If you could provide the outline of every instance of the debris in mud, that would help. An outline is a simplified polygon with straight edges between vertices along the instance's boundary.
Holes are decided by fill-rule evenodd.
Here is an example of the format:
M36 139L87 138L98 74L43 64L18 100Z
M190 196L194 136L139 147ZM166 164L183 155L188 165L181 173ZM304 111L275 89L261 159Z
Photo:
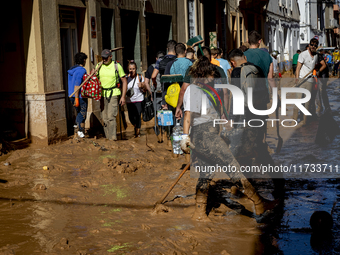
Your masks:
M98 186L98 182L94 181L82 181L81 183L80 181L80 186L83 188L92 188L94 186Z
M7 244L7 245L1 248L0 249L0 254L3 255L13 255L15 254L15 250L13 249L18 248L18 245L11 245Z
M55 248L59 248L61 250L69 250L70 246L69 244L69 240L65 238L61 238L61 240L53 247Z
M8 166L12 164L10 162L6 162L5 161L4 166Z
M108 149L107 149L103 146L102 145L99 149L99 151L108 151Z
M166 206L163 204L156 204L152 212L152 215L154 215L162 213L166 213L171 212L171 209L167 206Z
M131 161L124 162L126 161L112 159L108 158L104 158L103 161L104 164L108 167L115 170L119 173L131 173L136 172L142 165L143 167L143 163L140 162L142 161L137 161L134 163L129 162Z
M150 230L150 226L146 225L147 224L142 224L142 229L146 230Z
M77 255L87 255L90 254L85 251L87 250L77 250Z
M34 190L45 190L48 188L43 184L36 184L34 188Z
M97 143L92 141L92 142L95 147L98 147L101 146Z
M104 158L103 160L103 164L107 165L108 163L109 165L110 159L108 158Z
M228 211L233 211L225 205L223 204L219 204L221 205L217 208L213 208L211 212L216 216L221 216L225 215Z

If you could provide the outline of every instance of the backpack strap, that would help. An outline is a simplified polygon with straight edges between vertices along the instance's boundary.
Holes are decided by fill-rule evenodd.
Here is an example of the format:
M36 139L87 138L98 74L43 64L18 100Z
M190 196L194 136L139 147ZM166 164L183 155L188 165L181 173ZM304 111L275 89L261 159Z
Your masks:
M118 67L118 65L116 61L114 62L115 70L116 74L117 74L119 80L121 78L119 74Z
M221 98L222 96L223 95L219 95L219 93L211 86L207 84L199 82L203 87L204 94L207 96L209 101L210 101L217 112L220 113L220 117L224 113L227 119L229 119L229 116L224 104ZM217 104L215 99L213 98L216 98L219 104ZM222 107L222 109L219 108Z

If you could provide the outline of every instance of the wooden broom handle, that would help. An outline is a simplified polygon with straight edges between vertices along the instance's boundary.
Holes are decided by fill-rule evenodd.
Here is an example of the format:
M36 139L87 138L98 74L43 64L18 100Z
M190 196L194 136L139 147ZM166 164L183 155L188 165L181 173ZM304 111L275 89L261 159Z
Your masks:
M167 191L162 197L156 204L162 204L165 199L172 190L174 187L184 174L190 167L190 163L188 163L182 171L175 181L170 187Z
M70 98L81 89L82 86L95 74L96 74L103 63L103 61L101 61L98 65L97 67L92 74L89 75L82 83L77 90L76 90L68 97Z

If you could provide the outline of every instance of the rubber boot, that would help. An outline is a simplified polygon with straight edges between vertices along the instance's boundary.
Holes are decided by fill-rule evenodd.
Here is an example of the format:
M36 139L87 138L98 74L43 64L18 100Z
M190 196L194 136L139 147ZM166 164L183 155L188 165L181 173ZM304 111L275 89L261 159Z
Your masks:
M249 199L253 201L255 207L255 211L256 215L260 215L264 213L265 211L273 209L274 207L278 205L279 201L277 200L271 201L266 199L259 195L255 189L250 182L246 179L242 179L241 182L244 188L244 193L248 198Z
M207 215L206 210L207 206L207 202L208 194L206 193L204 193L199 190L196 193L196 206L195 211L192 217L192 219L199 221L210 221L210 220Z

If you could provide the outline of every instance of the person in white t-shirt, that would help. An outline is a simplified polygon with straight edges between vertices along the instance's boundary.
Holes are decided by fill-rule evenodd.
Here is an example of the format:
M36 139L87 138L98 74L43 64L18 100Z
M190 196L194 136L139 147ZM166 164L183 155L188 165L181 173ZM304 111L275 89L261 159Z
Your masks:
M135 137L140 137L141 120L142 108L142 103L144 99L143 91L145 86L151 95L151 90L149 85L144 83L144 77L136 73L137 67L136 63L132 59L128 65L129 75L127 78L128 85L127 88L128 92L133 87L133 95L130 97L127 96L126 100L128 111L129 119L131 123L134 127Z
M183 99L184 114L183 133L181 143L181 148L184 153L192 153L191 177L199 177L196 187L196 208L192 218L196 220L204 221L208 220L206 211L209 187L210 183L213 178L222 178L229 179L233 182L238 182L243 186L245 195L254 202L256 214L260 215L265 211L272 208L275 202L273 203L261 197L256 190L240 170L240 165L232 153L227 142L219 135L219 125L214 125L214 120L221 119L226 110L217 98L222 98L225 92L216 88L214 84L219 81L213 79L221 77L215 66L210 64L210 60L204 56L200 56L190 69L190 74L193 80L186 90ZM213 172L206 169L217 166L229 166L234 168L235 172Z
M313 38L310 42L308 49L299 54L298 61L295 75L296 81L296 83L301 79L303 78L309 73L314 70L315 66L318 62L318 56L316 52L319 43L317 39ZM313 95L313 93L314 79L311 77L299 87L304 88L310 91L311 95ZM311 100L306 103L305 104L305 108L310 112L312 112L313 105L315 100L314 96L314 100L312 96ZM297 107L294 107L293 119L297 120L299 111ZM307 115L304 115L302 123L306 124L309 119ZM302 98L303 93L297 93L297 98Z

